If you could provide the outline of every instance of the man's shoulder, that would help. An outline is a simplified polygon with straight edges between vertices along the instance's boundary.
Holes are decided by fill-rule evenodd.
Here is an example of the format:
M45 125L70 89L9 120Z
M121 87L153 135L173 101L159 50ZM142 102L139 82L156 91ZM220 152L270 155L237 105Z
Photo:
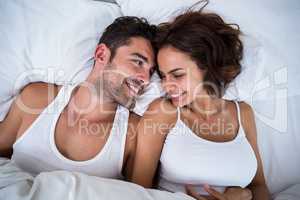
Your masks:
M141 119L141 116L135 113L135 112L131 112L129 113L129 117L128 121L137 122Z
M19 109L23 111L26 114L38 114L53 101L58 93L60 86L58 86L54 84L49 84L41 82L36 82L38 83L32 83L25 86L21 91L19 95L16 99L16 103Z
M138 123L140 120L141 118L142 117L137 114L133 112L130 112L128 120L129 123Z

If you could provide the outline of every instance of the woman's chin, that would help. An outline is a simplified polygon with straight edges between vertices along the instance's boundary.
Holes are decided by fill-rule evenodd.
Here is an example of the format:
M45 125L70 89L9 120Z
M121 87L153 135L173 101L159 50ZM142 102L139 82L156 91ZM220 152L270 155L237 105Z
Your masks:
M171 100L172 104L176 107L183 107L187 105L188 103L187 104L186 100L173 98Z
M170 100L172 104L176 107L182 107L186 105L187 104L186 100L187 102L187 96L185 92L183 95L175 97L171 97Z

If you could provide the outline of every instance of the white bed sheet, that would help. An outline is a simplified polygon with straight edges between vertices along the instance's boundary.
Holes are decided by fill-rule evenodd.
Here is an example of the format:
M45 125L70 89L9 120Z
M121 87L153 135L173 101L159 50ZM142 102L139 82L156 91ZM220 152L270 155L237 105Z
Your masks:
M182 193L172 193L150 189L146 189L138 185L118 180L108 179L96 177L74 172L62 171L44 172L35 177L34 177L18 168L13 162L6 159L0 158L0 200L49 200L58 199L81 200L93 200L97 199L112 200L122 199L123 200L193 200L192 198Z

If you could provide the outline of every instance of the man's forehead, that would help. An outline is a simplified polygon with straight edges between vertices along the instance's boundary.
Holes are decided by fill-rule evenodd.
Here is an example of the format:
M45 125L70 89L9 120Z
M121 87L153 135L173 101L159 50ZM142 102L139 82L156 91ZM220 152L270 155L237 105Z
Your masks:
M125 45L120 47L119 48L120 51L125 52L130 55L141 55L149 60L149 62L154 62L154 51L150 41L146 39L139 37L135 37L137 38L131 38L129 42Z

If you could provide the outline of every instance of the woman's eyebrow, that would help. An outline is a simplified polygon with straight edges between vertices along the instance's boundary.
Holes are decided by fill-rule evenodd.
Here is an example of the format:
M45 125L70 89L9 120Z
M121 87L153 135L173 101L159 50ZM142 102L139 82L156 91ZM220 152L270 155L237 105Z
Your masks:
M184 69L182 68L177 68L173 69L166 73L169 74L170 74L177 71L182 70ZM164 75L162 74L166 74L165 73L159 70L158 69L159 74Z
M169 71L168 74L181 70L184 70L181 68L176 68L174 69Z

